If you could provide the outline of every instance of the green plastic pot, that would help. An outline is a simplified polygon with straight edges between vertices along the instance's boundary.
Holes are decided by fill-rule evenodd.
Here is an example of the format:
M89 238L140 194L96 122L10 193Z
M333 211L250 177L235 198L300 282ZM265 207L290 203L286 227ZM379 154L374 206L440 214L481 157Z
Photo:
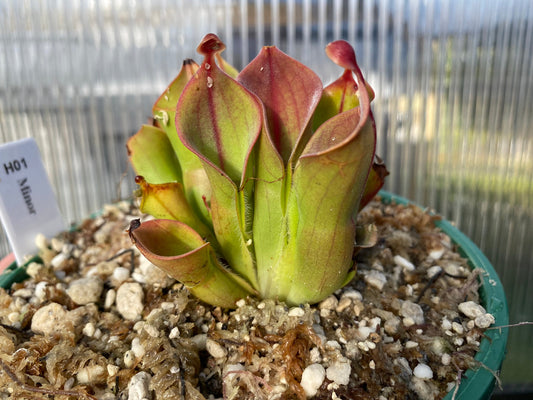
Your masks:
M507 326L509 322L509 313L503 286L496 272L490 262L477 246L466 236L449 222L445 220L439 220L434 224L448 235L457 246L460 254L467 259L471 268L479 268L485 271L482 277L482 284L479 290L482 304L488 312L494 316L495 320L494 326ZM455 396L455 400L474 400L489 399L493 391L496 381L494 373L499 375L502 363L505 357L508 334L508 327L499 329L490 329L485 332L485 336L480 344L480 349L474 358L484 366L475 370L469 369L463 376L458 390ZM380 195L384 203L413 204L409 200L381 190ZM445 396L443 400L452 400L454 390Z
M463 376L458 390L455 397L456 400L474 400L489 399L495 386L496 380L493 373L499 374L505 354L508 335L508 327L499 329L490 329L486 331L475 359L485 366L474 370L470 369ZM459 253L468 260L471 268L482 268L485 272L482 277L483 283L480 289L480 295L484 308L495 317L495 326L506 326L509 322L508 308L503 287L497 274L490 262L472 241L446 220L440 220L435 223L441 230L447 234L458 247ZM19 267L14 261L0 276L0 286L6 289L11 287L13 283L22 281L28 277L25 271L25 266ZM382 190L379 194L383 202L387 204L393 202L400 204L413 204L406 199ZM445 396L444 400L452 400L454 390ZM40 261L39 257L35 257L29 262Z
M15 283L21 282L29 278L28 274L26 272L26 267L29 263L34 262L43 262L38 256L34 256L23 266L18 266L15 260L2 271L0 271L0 288L8 289ZM3 264L8 258L15 258L10 255L5 257L2 261Z

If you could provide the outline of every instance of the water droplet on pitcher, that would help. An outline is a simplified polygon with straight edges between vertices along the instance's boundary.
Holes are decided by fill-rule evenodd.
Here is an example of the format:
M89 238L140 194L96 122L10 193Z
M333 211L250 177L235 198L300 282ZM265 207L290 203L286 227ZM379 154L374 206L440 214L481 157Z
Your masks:
M167 112L163 111L159 111L159 113L154 115L154 119L159 120L166 126L169 122L169 116Z
M208 88L212 88L213 86L213 78L211 77L207 77L207 86Z
M211 66L209 63L205 63L205 68L206 70L210 70Z

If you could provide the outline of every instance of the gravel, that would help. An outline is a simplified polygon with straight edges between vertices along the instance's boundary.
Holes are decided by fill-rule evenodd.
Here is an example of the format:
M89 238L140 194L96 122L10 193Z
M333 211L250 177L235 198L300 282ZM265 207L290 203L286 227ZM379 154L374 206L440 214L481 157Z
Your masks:
M128 282L123 284L117 289L115 303L116 301L117 310L125 319L134 321L141 318L141 314L144 308L144 294L142 286L137 282Z
M99 299L103 289L103 284L102 280L97 277L87 277L72 281L67 289L67 293L74 302L79 305L84 305L97 302Z
M207 352L213 357L216 359L220 359L225 357L227 354L227 350L222 346L215 341L210 339L207 339L205 344Z
M479 328L485 329L489 327L493 324L495 323L495 319L493 315L488 313L486 313L476 317L474 321L476 326Z
M67 312L63 307L63 306L57 303L50 303L37 310L33 316L31 324L31 331L47 336L51 336L55 334L60 334L60 335L73 331L73 327L67 322Z
M474 319L483 315L486 313L486 310L479 304L472 301L468 301L461 303L458 307L461 312L466 316L472 319Z
M417 324L419 325L424 324L424 313L420 305L408 300L402 302L400 313L405 319L410 319L411 323L409 325Z

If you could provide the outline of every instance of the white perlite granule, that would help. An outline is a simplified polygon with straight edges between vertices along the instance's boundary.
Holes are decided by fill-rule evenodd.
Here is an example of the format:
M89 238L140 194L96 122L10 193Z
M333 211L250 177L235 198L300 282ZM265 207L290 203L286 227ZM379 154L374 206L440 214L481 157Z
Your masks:
M315 363L306 367L303 372L300 384L304 390L307 397L312 397L316 395L318 389L322 384L325 378L326 373L324 368L321 364Z
M382 291L384 287L387 282L387 279L385 275L379 271L371 270L370 272L365 275L365 281L368 285L372 286L381 291Z
M432 379L433 377L433 372L429 366L425 364L421 363L420 363L414 368L413 372L414 376L421 379Z
M128 391L128 400L145 400L151 398L149 386L150 384L151 376L146 372L140 372L133 376L129 384Z
M348 385L350 378L351 368L350 364L348 360L344 361L335 361L327 368L326 373L327 378L332 381L339 385Z
M399 255L397 255L393 257L393 259L396 264L397 265L403 268L404 270L409 271L413 271L416 269L415 268L414 264L410 262L410 261Z

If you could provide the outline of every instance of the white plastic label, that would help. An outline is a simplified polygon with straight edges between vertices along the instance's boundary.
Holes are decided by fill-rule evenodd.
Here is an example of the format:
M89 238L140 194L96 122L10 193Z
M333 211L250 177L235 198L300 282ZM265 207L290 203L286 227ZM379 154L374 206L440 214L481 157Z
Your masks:
M37 247L35 243L36 236L41 233L50 238L54 236L65 229L65 223L60 213L58 205L43 164L37 144L33 138L29 138L0 145L0 217L18 264L24 264L26 257L36 253Z

